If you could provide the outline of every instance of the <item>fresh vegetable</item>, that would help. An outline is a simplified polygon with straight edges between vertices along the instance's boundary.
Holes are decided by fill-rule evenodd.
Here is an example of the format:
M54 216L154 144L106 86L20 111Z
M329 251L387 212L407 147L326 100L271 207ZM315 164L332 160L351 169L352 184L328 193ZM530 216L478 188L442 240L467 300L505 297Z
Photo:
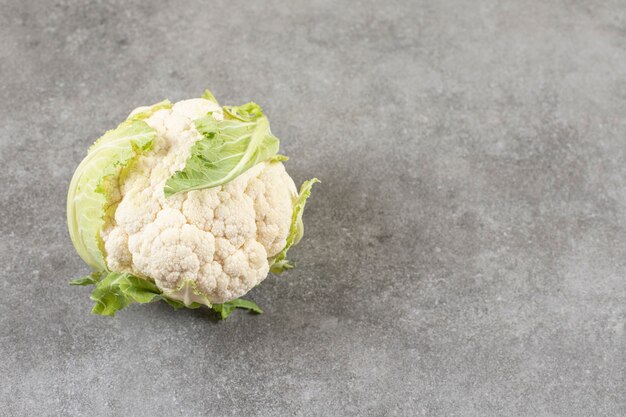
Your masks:
M88 276L72 281L72 285L95 285L91 297L95 303L92 313L110 316L132 303L145 303L162 300L176 308L208 306L225 318L237 307L259 313L263 312L253 302L239 298L266 278L269 271L277 274L294 266L286 259L287 250L299 241L303 233L302 212L316 179L306 181L299 192L282 164L289 158L278 154L279 140L271 133L268 120L257 103L221 107L207 90L201 98L181 101L173 104L167 100L134 110L128 119L96 141L76 170L68 190L67 219L70 236L79 255L94 271Z

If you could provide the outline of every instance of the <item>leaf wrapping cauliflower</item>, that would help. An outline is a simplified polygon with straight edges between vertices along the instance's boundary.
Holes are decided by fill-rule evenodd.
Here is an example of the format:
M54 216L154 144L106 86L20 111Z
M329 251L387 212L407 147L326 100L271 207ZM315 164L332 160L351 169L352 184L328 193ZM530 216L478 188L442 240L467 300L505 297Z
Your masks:
M285 259L287 249L298 242L303 233L302 210L315 179L305 182L300 193L281 162L288 158L277 154L279 142L270 132L269 123L258 105L251 103L237 107L220 107L208 90L203 97L171 103L167 100L152 106L137 108L117 129L108 132L91 147L87 156L74 173L68 194L68 226L72 240L79 254L95 271L91 276L71 282L76 285L97 285L91 297L96 303L93 313L111 315L133 302L144 303L162 299L175 307L211 306L225 318L237 307L261 312L253 302L237 299L265 279L269 271L279 273L293 266Z

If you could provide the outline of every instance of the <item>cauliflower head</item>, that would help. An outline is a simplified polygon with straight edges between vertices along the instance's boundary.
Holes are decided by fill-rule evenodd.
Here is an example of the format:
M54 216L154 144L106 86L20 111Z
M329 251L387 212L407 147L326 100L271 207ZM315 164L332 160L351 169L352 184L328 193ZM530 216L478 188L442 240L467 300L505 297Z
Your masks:
M260 107L253 103L235 107L220 106L208 90L202 97L171 103L167 101L135 109L117 129L108 132L94 144L75 172L68 194L68 226L72 240L80 256L95 272L71 283L79 285L96 285L91 297L95 302L93 313L110 315L132 303L163 300L175 307L211 306L225 318L237 307L261 311L254 303L239 298L265 279L269 271L279 273L293 266L285 259L287 249L298 242L303 232L302 211L315 179L305 182L299 193L282 162L288 158L277 154L279 142L269 129L269 124Z

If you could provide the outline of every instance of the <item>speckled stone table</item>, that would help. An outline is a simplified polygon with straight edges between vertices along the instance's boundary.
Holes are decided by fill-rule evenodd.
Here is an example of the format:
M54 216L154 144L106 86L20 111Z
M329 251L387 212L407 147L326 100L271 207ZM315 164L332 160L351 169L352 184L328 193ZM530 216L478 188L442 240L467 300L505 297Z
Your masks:
M0 375L0 416L228 416L625 416L626 409L626 4L622 1L402 1L376 2L297 1L70 1L0 0ZM223 323L204 310L174 312L166 305L133 306L111 319L90 315L89 289L69 287L66 281L88 271L71 247L65 225L65 194L71 175L90 143L138 105L197 96L208 86L225 103L259 102L267 112L297 183L316 174L321 180L306 211L307 236L292 253L299 267L280 277L270 277L249 295L266 310L260 317L239 312Z

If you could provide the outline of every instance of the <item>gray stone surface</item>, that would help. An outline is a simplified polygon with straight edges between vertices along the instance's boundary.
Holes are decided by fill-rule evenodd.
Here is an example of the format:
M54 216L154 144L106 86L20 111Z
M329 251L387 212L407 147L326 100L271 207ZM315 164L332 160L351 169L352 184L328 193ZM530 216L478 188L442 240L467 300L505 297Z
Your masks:
M0 0L0 372L0 416L302 415L539 416L625 416L626 409L626 4L622 1L391 1L387 2L279 1L264 2ZM287 167L298 182L317 174L321 180L306 213L307 235L292 253L300 267L279 278L271 277L249 295L267 310L261 317L238 312L222 323L205 311L171 311L167 305L133 306L112 319L89 315L88 289L68 287L67 280L88 271L70 244L65 225L65 194L72 172L92 141L138 105L197 96L207 86L224 102L239 103L254 99L264 106L286 154L292 157Z

